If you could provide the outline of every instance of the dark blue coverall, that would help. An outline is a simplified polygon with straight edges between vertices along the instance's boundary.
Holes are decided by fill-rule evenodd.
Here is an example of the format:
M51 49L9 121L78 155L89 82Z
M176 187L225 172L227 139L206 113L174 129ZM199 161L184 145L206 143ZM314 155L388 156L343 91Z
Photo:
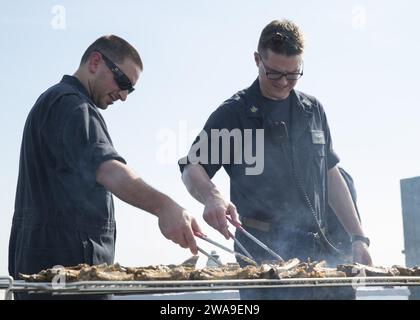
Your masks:
M208 158L205 163L200 163L211 179L222 166L230 177L230 199L236 207L243 225L249 232L265 243L285 259L296 258L306 261L309 257L312 261L326 259L332 263L343 262L329 254L316 236L319 230L318 223L325 230L327 226L328 203L327 198L327 171L338 164L339 159L333 149L328 124L322 105L316 98L293 89L287 99L279 101L271 100L262 96L258 78L250 87L237 93L212 112L203 129L208 135ZM246 128L252 130L255 139L257 129L264 129L264 171L257 175L247 175L244 170L251 166L244 161L236 164L234 160L235 153L232 138L231 143L231 162L223 164L221 150L218 150L219 156L218 163L212 162L212 152L211 129L241 130L243 139ZM327 289L276 289L240 290L241 299L354 299L354 290L349 288L339 290ZM272 260L272 257L241 233L237 231L236 236L242 242L257 261ZM313 208L313 213L309 208L302 194L302 187ZM180 163L181 173L185 167L185 157ZM256 151L254 138L253 145L254 156ZM301 181L299 189L297 181ZM198 136L195 143L200 141ZM294 171L298 173L297 178Z
M113 263L114 258L116 230L115 226L113 198L110 192L96 182L96 170L102 162L113 159L126 163L114 148L104 120L84 87L76 77L64 76L61 82L50 88L39 97L29 114L25 125L21 147L19 172L15 203L15 207L9 245L9 272L15 279L19 279L19 273L32 274L57 265L72 266L82 263L90 264ZM17 294L16 299L27 299L54 298L46 295L37 295ZM82 298L77 296L69 296L66 298ZM99 298L85 295L84 298Z

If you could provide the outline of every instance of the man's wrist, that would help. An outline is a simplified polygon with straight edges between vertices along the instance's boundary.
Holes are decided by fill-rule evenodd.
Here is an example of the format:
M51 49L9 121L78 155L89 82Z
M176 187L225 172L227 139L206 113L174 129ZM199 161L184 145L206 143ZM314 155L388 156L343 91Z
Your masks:
M360 241L364 243L369 247L370 245L370 239L368 237L357 235L352 235L351 238L351 242L352 244L357 241Z
M223 197L222 195L216 187L213 188L212 187L206 195L205 199L204 204L210 203L216 201L221 201L219 200L224 198Z

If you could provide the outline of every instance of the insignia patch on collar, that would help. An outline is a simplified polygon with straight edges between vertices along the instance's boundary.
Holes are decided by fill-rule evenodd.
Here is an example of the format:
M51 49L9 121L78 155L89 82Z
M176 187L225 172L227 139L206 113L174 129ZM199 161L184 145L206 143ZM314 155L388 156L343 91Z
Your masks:
M307 107L309 110L312 106L312 104L310 100L305 97L306 98L303 98L301 102L302 102L303 105L304 103L305 107Z
M312 142L314 144L320 144L324 145L326 142L325 143L325 138L324 131L320 130L311 130Z
M258 108L254 106L251 106L250 110L252 113L256 113L258 110Z

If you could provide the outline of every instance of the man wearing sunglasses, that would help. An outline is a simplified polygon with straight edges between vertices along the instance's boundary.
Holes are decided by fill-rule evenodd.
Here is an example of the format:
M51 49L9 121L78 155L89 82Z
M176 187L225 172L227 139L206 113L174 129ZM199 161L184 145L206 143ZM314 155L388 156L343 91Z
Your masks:
M258 72L258 78L250 87L239 92L225 102L210 116L202 132L193 145L188 157L181 159L180 166L183 181L191 194L204 205L203 219L229 239L227 215L238 223L238 213L243 227L285 259L298 258L305 261L309 258L313 261L326 259L333 265L341 261L343 251L329 238L327 220L327 204L331 206L351 239L353 261L371 265L371 259L368 250L369 239L365 237L347 186L337 167L339 159L332 147L331 137L326 117L321 104L316 98L293 89L303 74L303 57L304 41L298 26L287 20L270 22L263 30L254 57ZM242 299L323 299L354 298L354 291L337 293L333 290L263 290L240 291ZM239 159L247 159L245 151L250 144L254 155L259 149L263 150L263 170L257 174L247 174L248 163L237 161L233 156L240 155ZM259 263L273 258L241 232L237 232L236 237ZM211 180L222 165L230 178L230 201L226 200ZM217 140L224 140L213 132L242 132L242 138L227 140L236 147L227 158ZM258 146L259 139L247 140L246 130L251 131L254 138L263 129L263 146ZM238 141L245 144L236 149Z
M112 35L99 38L84 53L79 67L73 76L64 76L60 83L50 88L39 97L26 120L21 149L19 174L12 227L9 245L9 272L15 279L19 279L19 273L32 274L57 265L70 266L85 263L92 265L114 262L115 242L116 234L112 194L132 205L157 216L159 228L165 237L197 254L197 248L192 231L200 231L196 221L176 202L147 184L129 168L114 147L103 118L98 109L105 109L118 100L126 101L128 95L133 92L143 67L140 56L130 44L120 37ZM17 294L16 299L27 299L54 298L54 296ZM74 296L70 298L93 298L90 296Z

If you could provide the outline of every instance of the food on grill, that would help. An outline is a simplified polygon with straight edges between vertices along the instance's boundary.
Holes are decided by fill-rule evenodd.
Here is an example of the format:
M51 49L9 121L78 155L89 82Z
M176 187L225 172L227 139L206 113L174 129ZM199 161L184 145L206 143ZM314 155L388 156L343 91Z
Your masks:
M409 268L396 265L392 267L396 269L397 269L401 277L402 276L420 276L420 267L418 266L412 267L414 268Z
M106 264L99 265L90 267L85 265L81 265L81 268L79 272L78 281L127 281L134 280L134 274L128 273L128 269L120 266L119 264L114 264L109 266Z
M263 278L270 279L295 278L315 278L338 277L346 277L345 273L337 270L334 268L327 268L325 261L317 262L301 262L296 258L285 262L284 264L280 264L274 265L270 264L261 266L265 271L263 274Z
M297 278L326 278L331 277L380 276L420 276L420 267L409 268L400 266L394 266L390 268L368 266L356 263L339 265L335 268L329 268L324 261L302 262L295 258L284 262L265 262L258 266L250 265L242 268L236 263L231 263L218 267L208 267L201 269L195 269L198 256L189 259L180 265L159 265L144 267L124 267L118 264L108 265L104 264L92 266L83 263L73 267L65 267L48 269L32 275L20 274L21 279L31 282L51 282L56 275L65 276L67 282L78 281L150 281L173 280L221 280L244 279L274 279Z
M72 267L58 267L50 269L44 270L38 273L29 275L19 274L20 278L27 281L32 282L49 282L53 281L54 277L58 275L64 275L67 282L76 281L101 280L107 281L114 280L122 280L126 275L125 271L127 271L117 263L109 266L105 264L94 266L90 266L87 264L80 264L76 266ZM131 280L126 278L123 280Z
M368 266L356 263L351 264L342 264L337 266L337 270L341 271L345 273L347 277L364 276L370 277L374 276L378 277L397 276L420 276L420 267L416 266L412 268L395 265L389 268L387 267L378 267Z
M205 267L207 268L191 271L189 279L192 280L224 280L239 279L239 275L244 273L241 273L242 270L237 263L230 263L219 267Z
M342 264L337 266L337 270L344 272L348 277L361 276L375 276L379 277L394 276L400 276L400 271L395 267L388 268L384 267L378 267L368 266L356 263L352 264ZM408 270L410 269L405 268Z
M156 281L163 280L188 280L190 272L196 269L182 266L172 266L157 265L159 266L154 266L134 268L128 268L127 272L133 275L134 279L139 281L144 280L152 280Z
M36 274L29 275L21 274L20 272L19 276L21 279L30 282L51 282L55 276L60 275L65 275L66 281L70 282L79 280L80 272L81 268L89 268L89 265L85 264L79 264L79 265L71 267L54 268L43 270Z

